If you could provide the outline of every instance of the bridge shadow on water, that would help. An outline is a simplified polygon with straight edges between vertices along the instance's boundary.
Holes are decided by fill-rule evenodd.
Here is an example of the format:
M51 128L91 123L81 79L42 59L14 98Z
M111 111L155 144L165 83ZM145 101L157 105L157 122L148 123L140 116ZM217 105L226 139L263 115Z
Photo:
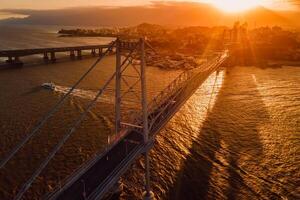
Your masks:
M268 120L268 114L264 103L260 95L255 82L251 74L246 74L240 76L239 68L231 68L227 73L214 105L207 115L208 116L199 130L198 138L194 140L188 157L183 161L181 169L176 175L175 182L171 187L167 195L168 199L176 200L183 199L247 199L260 198L256 191L258 183L253 182L249 184L247 172L243 169L249 162L251 166L258 166L263 157L263 150L259 135L259 126Z

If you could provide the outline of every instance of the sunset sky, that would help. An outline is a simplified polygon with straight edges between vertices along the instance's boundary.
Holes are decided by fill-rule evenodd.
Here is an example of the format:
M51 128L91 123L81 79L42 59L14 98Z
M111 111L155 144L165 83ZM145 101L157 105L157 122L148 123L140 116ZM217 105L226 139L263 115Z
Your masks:
M122 6L143 5L149 4L156 1L150 0L87 0L52 0L48 1L40 0L1 0L0 9L25 9L23 8L30 9L54 9L70 7L103 5L108 6ZM223 6L228 6L228 7L232 4L242 8L251 6L256 5L260 5L265 6L272 9L296 9L300 4L300 0L190 0L193 2L211 3L212 4L219 8ZM181 1L179 0L172 0L175 1Z
M299 21L300 7L300 0L192 0L188 1L176 0L169 1L147 0L50 0L1 0L0 9L0 23L7 23L44 24L55 25L59 24L68 25L79 25L90 26L107 25L124 26L136 24L143 22L173 25L227 25L238 19L245 20L254 25L264 25L268 24L300 27Z

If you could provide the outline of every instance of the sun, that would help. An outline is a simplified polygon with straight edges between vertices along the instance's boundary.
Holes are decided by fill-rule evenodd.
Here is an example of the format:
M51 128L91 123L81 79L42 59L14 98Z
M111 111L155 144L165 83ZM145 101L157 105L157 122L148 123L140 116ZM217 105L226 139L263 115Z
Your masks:
M256 7L260 5L261 1L257 0L211 0L210 2L215 6L220 9L226 12L231 12L229 13L236 12L242 12Z

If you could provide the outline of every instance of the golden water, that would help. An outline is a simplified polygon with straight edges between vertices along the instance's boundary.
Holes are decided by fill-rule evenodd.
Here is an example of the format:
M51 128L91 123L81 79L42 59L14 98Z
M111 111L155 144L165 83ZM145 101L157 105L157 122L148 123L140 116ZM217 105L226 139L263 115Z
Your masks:
M300 190L300 72L300 67L286 67L275 69L262 69L255 67L234 67L214 74L202 85L159 134L154 148L151 152L151 179L152 187L158 199L300 199ZM28 133L36 123L94 61L94 58L77 62L64 62L51 65L29 66L19 69L0 70L0 159ZM53 116L37 137L28 143L5 168L0 170L0 199L11 199L28 177L67 130L75 118L84 108L100 86L112 74L114 63L112 56L104 60L67 100L62 110ZM50 190L79 166L105 148L113 125L113 106L108 95L104 97L90 113L81 126L51 162L26 195L26 199L37 199ZM125 187L121 199L140 199L143 188L143 161L139 160L122 178ZM147 68L149 96L153 96L170 82L181 71L167 71L156 68ZM58 43L51 32L41 33L40 29L35 32L37 38L42 38L40 42L47 40L49 44L54 41L53 45ZM56 92L41 89L40 84L51 81L58 85ZM2 43L1 48L22 45L15 40ZM29 43L25 38L20 41Z

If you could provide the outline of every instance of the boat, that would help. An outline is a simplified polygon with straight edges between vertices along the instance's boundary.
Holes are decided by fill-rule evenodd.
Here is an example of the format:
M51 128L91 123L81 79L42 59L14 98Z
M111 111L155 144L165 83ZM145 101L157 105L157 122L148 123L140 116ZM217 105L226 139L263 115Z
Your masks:
M56 87L54 83L50 82L48 83L44 83L43 82L42 87L49 90L55 90Z

